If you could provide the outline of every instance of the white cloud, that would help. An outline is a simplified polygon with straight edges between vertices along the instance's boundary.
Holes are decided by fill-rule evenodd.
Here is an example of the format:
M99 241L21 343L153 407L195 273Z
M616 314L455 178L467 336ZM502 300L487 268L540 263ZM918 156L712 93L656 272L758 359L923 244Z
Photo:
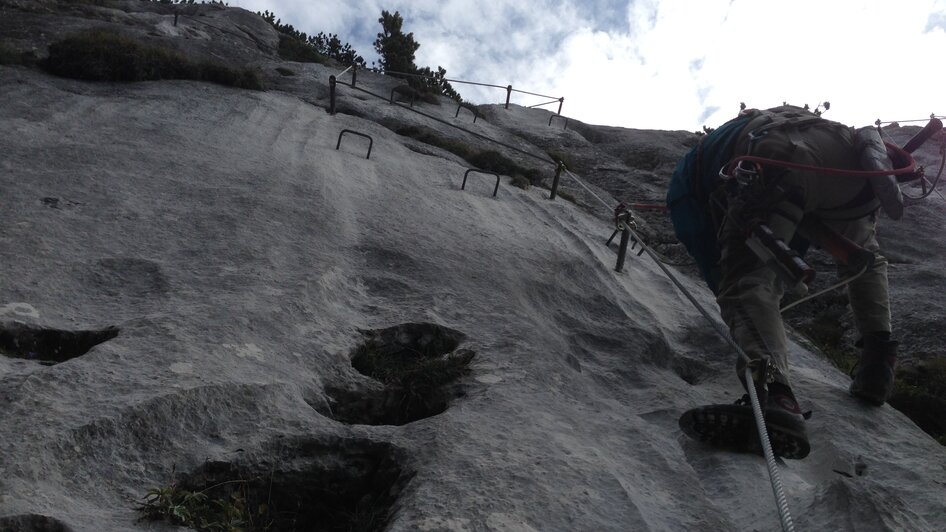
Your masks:
M421 45L415 62L422 66L443 66L452 78L507 85L532 92L565 97L564 114L587 122L638 128L698 130L703 124L717 125L736 114L740 101L761 108L788 102L814 106L827 99L833 105L826 117L853 125L869 124L876 118L891 120L922 118L933 112L946 115L946 102L940 95L939 53L946 48L946 0L859 0L771 2L752 0L497 0L489 3L461 0L374 1L230 0L231 4L257 11L268 9L301 31L338 33L371 62L381 9L401 12L406 29ZM505 101L505 90L455 86L466 98L477 103ZM535 104L544 99L515 95L516 103Z

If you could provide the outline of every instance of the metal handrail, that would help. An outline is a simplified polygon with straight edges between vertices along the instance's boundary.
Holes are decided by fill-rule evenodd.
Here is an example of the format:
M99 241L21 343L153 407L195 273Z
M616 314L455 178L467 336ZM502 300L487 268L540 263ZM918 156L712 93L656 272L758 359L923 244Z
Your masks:
M478 132L463 128L446 120L413 108L407 106L397 102L393 104L402 107L427 118L464 132L471 135L504 147L508 149L519 153L526 156L548 164L557 164L557 162L545 157L540 156L504 142L492 138ZM383 100L388 98L360 87L356 87L338 80L337 84L348 87Z
M340 150L341 141L345 133L349 133L369 139L369 145L366 157L366 159L370 159L370 156L373 145L373 138L366 134L358 132L349 129L345 129L340 132L336 146L336 150Z
M505 108L508 109L512 92L520 93L539 97L550 98L554 100L540 105L547 105L556 101L560 103L558 111L560 115L564 97L557 97L549 95L545 95L513 88L511 84L504 86L493 84L467 81L447 78L443 78L443 81L454 83L459 83L494 88L505 89L507 93ZM391 74L425 79L440 80L440 78L413 73L409 73L396 71L387 70L382 72L384 75Z
M471 173L479 173L489 175L496 175L496 182L493 193L493 197L496 197L497 195L500 182L500 176L498 173L471 168L466 171L464 175L463 181L461 186L461 190L464 190L468 175Z
M410 107L413 107L416 95L416 91L410 87L406 85L399 85L392 88L390 96L390 103L394 103L394 96L395 92L406 93L410 96Z
M457 108L457 110L455 114L455 118L457 118L459 114L461 108L466 108L473 112L474 116L473 123L476 123L478 116L478 108L465 103L460 103Z

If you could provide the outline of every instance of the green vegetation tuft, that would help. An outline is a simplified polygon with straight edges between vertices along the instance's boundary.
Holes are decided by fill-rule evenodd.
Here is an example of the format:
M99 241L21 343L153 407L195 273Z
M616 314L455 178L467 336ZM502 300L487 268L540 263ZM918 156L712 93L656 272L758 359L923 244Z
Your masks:
M809 340L817 346L833 364L844 372L849 373L858 361L860 355L844 342L843 329L838 326L836 320L817 319L802 326L800 330Z
M530 188L531 184L530 180L521 174L517 174L513 176L510 182L512 186L519 188L523 190L527 190Z
M296 74L293 70L286 68L282 67L278 67L275 69L280 75L285 76L295 76Z
M510 159L495 151L489 150L476 153L471 157L466 160L480 169L494 172L505 175L514 175L519 174L524 176L532 182L537 182L541 177L541 172L533 168L526 168L519 165Z
M409 137L419 141L445 150L467 160L469 160L475 153L471 147L457 140L445 138L428 128L415 126L402 126L394 130L397 134Z
M419 396L425 395L465 374L468 370L468 366L473 357L473 351L462 351L444 356L439 356L432 352L422 352L407 348L393 351L379 341L370 341L357 348L352 358L352 365L356 370L381 382L386 385L413 391Z
M46 69L53 74L69 78L94 81L120 81L125 82L170 79L186 79L211 82L223 85L254 90L262 90L262 84L256 72L248 69L237 70L222 64L208 61L196 63L169 49L143 44L131 38L104 30L96 30L71 36L49 46L49 58L45 62Z
M377 34L374 47L379 56L381 70L396 77L406 77L408 84L420 92L422 101L430 103L439 103L437 96L445 96L458 102L462 102L462 97L452 86L446 76L448 71L439 65L435 71L428 67L419 68L415 63L415 53L420 47L412 32L404 34L403 29L404 18L396 10L393 14L383 9L381 16L378 20L382 27L382 32Z
M17 65L32 66L37 63L37 59L33 51L29 50L20 52L8 44L0 42L0 65Z
M889 401L892 406L906 415L923 430L935 438L939 443L946 445L946 387L946 359L936 358L908 366L898 367L894 391Z
M311 36L297 30L291 24L283 24L281 20L276 18L275 14L268 11L256 12L279 33L279 55L282 59L291 61L330 64L333 60L348 67L352 65L362 68L367 68L364 59L353 49L349 43L342 43L337 34L325 34L321 32Z
M287 34L280 33L278 51L280 58L288 61L317 63L326 65L330 63L329 58L319 53L305 42Z
M249 482L244 480L235 480L217 484L200 491L192 491L175 486L153 489L148 492L139 508L144 520L165 520L175 525L184 526L203 532L234 532L270 530L272 522L268 515L268 505L264 502L250 501Z
M935 438L940 443L946 446L946 359L939 358L912 365L901 364L897 367L894 391L888 402L892 406L906 415L923 430ZM807 307L812 319L795 324L796 329L812 342L835 366L846 373L851 373L860 358L860 351L845 340L846 333L839 315L846 307L846 296L836 292L823 296L820 303L828 305L820 310ZM806 310L791 311L798 314Z
M541 171L533 168L522 167L512 160L495 151L477 151L460 141L443 137L435 131L428 128L415 126L400 126L392 129L397 133L445 150L464 159L470 164L478 169L497 173L503 175L513 176L519 180L519 184L512 183L520 188L525 188L531 183L537 183L541 178Z
M568 192L559 189L556 194L558 198L559 197L574 204L577 204L577 200L574 195Z
M9 65L20 64L22 61L21 53L20 55L7 45L4 43L0 43L0 65Z

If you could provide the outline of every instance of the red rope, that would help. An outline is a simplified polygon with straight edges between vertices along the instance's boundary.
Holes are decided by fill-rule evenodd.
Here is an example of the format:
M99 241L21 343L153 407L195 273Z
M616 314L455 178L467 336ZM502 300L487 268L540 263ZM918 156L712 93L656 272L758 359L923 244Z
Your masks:
M822 167L747 155L737 157L730 161L727 171L731 171L742 160L759 164L811 171L818 173L867 178L894 175L894 176L912 174L916 173L916 163L911 154L895 145L885 142L888 152L894 151L893 158L909 162L905 166L898 169L869 171Z
M627 205L632 208L639 209L645 209L667 211L668 209L667 205L663 204L639 203L631 203Z

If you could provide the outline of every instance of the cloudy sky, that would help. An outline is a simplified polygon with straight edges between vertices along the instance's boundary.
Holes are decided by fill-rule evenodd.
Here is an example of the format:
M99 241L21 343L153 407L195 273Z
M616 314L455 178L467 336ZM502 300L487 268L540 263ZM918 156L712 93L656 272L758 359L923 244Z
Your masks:
M449 78L501 85L565 99L562 114L591 123L633 128L698 130L703 125L716 126L735 115L741 101L752 107L771 107L786 102L814 107L825 100L832 104L825 117L854 126L871 124L878 118L885 121L918 119L946 113L946 56L946 0L490 0L229 0L229 4L256 11L269 10L300 31L336 33L370 62L377 59L372 44L381 28L378 19L383 9L403 15L405 32L412 32L420 45L415 61L418 66L445 67ZM465 99L474 103L505 102L505 90L453 84ZM550 100L513 93L513 103L537 105Z

